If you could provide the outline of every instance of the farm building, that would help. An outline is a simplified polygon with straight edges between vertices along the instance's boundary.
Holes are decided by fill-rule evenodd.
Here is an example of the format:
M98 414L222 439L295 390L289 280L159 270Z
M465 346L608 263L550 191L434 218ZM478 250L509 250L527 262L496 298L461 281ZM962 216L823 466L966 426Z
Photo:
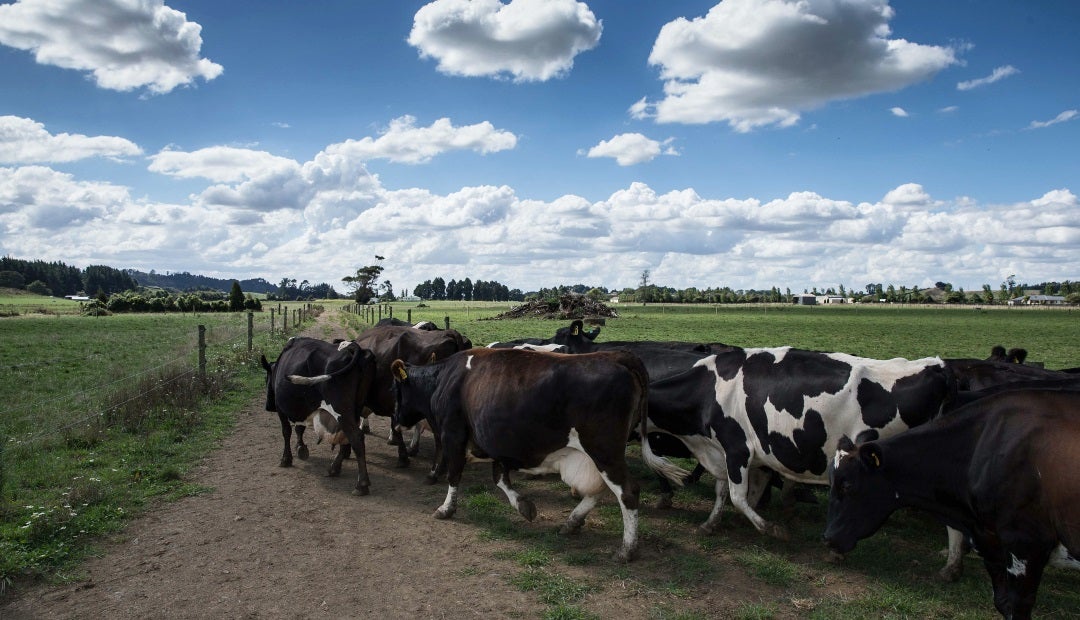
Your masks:
M817 305L817 298L815 295L807 294L802 294L793 296L793 303L796 305Z
M1008 302L1009 305L1065 305L1065 297L1061 296L1038 294L1015 298Z

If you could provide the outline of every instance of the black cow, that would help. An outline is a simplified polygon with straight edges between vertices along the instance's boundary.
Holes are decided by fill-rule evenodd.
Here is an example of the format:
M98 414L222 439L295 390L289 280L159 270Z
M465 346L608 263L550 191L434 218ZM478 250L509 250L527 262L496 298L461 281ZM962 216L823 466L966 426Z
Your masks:
M1007 350L1001 345L994 345L991 350L991 354L987 359L993 361L1021 364L1025 362L1028 354L1027 350L1022 348L1014 348Z
M628 434L638 419L645 420L648 386L647 373L638 358L626 352L568 355L522 350L480 348L455 354L444 360L420 367L394 361L397 407L394 424L408 428L426 419L438 436L449 483L448 495L433 516L443 519L454 515L463 468L469 456L493 460L493 479L519 513L530 521L536 516L535 506L511 487L509 473L516 470L534 474L556 473L583 498L562 528L563 533L577 533L606 486L617 496L623 516L623 544L616 557L626 562L637 552L638 485L629 474L624 454Z
M825 541L837 552L846 552L879 529L891 513L904 506L926 511L969 537L982 557L993 586L995 607L1006 618L1030 618L1044 567L1062 544L1073 557L1080 557L1080 479L1076 469L1080 454L1080 390L1024 390L1006 392L982 399L938 420L890 438L858 444L842 443L830 470L831 487Z
M263 355L260 359L267 374L266 410L278 412L284 443L284 450L279 466L291 467L293 459L290 443L293 424L297 424L297 454L302 459L308 458L308 450L303 441L304 423L314 416L323 412L332 416L345 436L357 446L358 477L354 493L367 496L369 489L369 482L364 455L363 437L358 425L363 401L375 376L375 357L354 343L336 345L312 338L292 338L286 344L276 362L270 364ZM340 475L342 461L347 455L340 449L330 467L329 476Z
M375 377L363 403L370 413L391 418L395 405L392 389L395 384L389 367L396 358L411 363L418 364L445 358L456 352L472 348L472 341L455 330L423 330L408 326L385 325L372 327L361 333L354 342L374 354L376 361ZM406 467L409 460L409 447L405 445L399 429L392 428L390 442L398 446L398 467Z
M1076 377L1069 373L1005 361L970 359L946 359L945 363L956 379L958 389L965 391L978 391L1004 383L1049 380L1065 380Z
M374 327L390 326L409 327L426 331L440 331L440 328L434 322L428 321L420 321L412 325L406 321L398 319L394 317L388 317L379 320L375 323Z
M838 353L827 353L782 347L765 349L737 349L705 357L692 370L650 384L649 429L674 435L687 445L701 464L716 478L716 503L702 530L710 533L717 527L726 496L761 531L786 540L787 530L762 518L751 506L769 479L763 468L767 468L794 482L825 485L828 462L842 437L864 439L888 436L924 422L939 413L953 392L943 363L939 358L875 360ZM659 471L678 484L684 472L668 462Z

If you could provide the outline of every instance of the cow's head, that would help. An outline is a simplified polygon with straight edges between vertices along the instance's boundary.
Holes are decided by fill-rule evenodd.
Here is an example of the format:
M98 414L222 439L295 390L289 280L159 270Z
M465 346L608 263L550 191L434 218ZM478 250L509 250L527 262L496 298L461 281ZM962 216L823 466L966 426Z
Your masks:
M582 320L574 320L569 326L557 329L555 335L551 340L552 343L562 345L566 347L568 352L576 354L583 353L590 353L598 350L593 341L600 332L599 326L590 332L584 332L584 324Z
M399 359L395 359L391 364L391 373L394 381L395 407L392 416L392 421L395 428L411 428L421 421L430 410L430 397L423 388L423 381L416 381L416 375L420 372L420 367L410 365Z
M827 545L836 552L846 553L855 547L857 541L872 535L900 505L894 485L884 472L885 462L881 448L876 442L867 442L856 446L845 436L840 442L835 456L829 468L830 487L827 523L824 538Z
M266 373L266 389L267 393L265 403L265 409L272 412L277 411L274 389L273 388L273 376L274 364L269 362L264 355L260 355L260 362Z

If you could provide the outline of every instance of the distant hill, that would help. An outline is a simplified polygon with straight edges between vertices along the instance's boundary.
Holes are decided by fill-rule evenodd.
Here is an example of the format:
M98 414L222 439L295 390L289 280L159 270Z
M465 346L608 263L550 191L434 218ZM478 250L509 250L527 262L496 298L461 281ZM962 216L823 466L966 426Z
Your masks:
M233 280L216 278L183 272L177 273L158 273L153 270L149 273L128 269L124 272L129 275L141 286L158 287L180 291L203 290L217 290L228 293L231 289ZM239 280L242 291L246 293L264 293L277 292L278 286L269 282L262 278Z

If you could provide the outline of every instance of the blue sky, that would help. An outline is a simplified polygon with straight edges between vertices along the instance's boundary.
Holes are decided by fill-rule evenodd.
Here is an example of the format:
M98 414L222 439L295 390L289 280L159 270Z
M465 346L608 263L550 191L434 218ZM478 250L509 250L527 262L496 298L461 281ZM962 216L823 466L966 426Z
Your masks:
M493 280L524 290L573 282L617 288L636 285L647 268L654 284L683 287L862 289L868 282L921 287L942 280L971 291L1015 275L1018 281L1080 280L1080 73L1079 3L1068 0L955 0L948 2L861 0L740 0L671 2L627 0L394 0L299 2L188 0L24 0L0 4L0 253L20 258L277 281L286 276L333 284L382 255L385 276L399 292L433 277Z

